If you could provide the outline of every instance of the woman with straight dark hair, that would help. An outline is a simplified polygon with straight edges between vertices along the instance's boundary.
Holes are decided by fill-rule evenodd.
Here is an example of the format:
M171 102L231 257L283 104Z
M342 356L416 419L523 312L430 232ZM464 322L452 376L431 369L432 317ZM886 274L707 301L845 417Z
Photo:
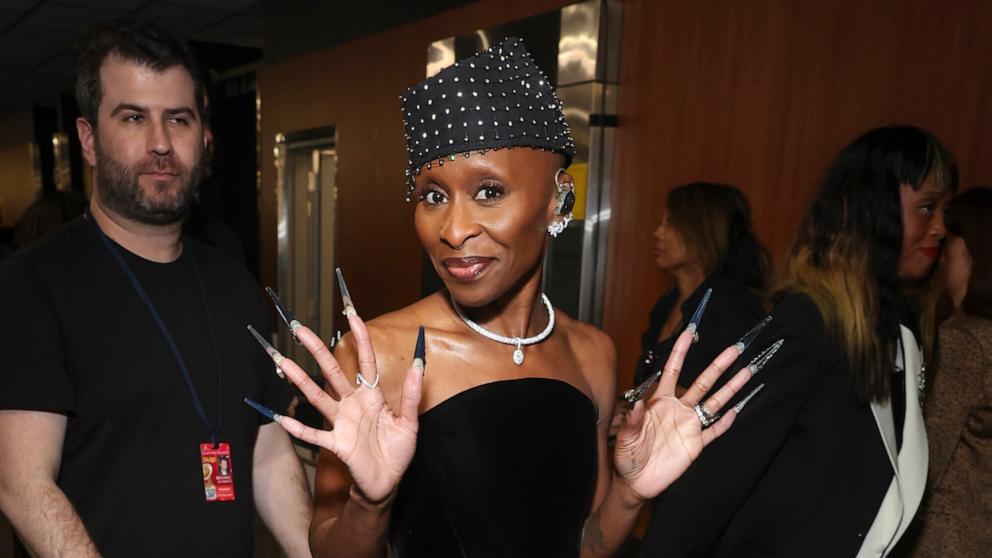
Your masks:
M732 431L712 446L666 493L655 511L651 535L645 542L645 556L886 556L902 535L920 503L926 478L927 446L920 405L924 356L933 355L933 272L945 234L942 211L958 180L950 154L931 133L916 127L894 126L871 130L843 149L826 173L820 191L777 277L774 319L764 335L786 340L774 361L753 380L766 384Z
M693 311L709 292L705 318L698 325L698 342L687 356L679 383L686 387L706 365L725 347L733 343L739 335L761 319L764 313L759 295L766 286L770 264L769 256L754 234L750 207L744 195L734 186L705 182L695 182L676 187L669 192L659 225L653 234L655 263L673 280L673 287L657 301L650 313L649 326L642 336L642 351L635 373L635 384L642 383L659 370L669 355L677 333L686 327Z
M920 513L918 535L912 555L920 557L967 557L988 555L992 549L992 188L975 187L953 198L947 208L948 243L945 258L947 289L955 308L955 314L941 325L938 358L924 405L930 451L928 494Z

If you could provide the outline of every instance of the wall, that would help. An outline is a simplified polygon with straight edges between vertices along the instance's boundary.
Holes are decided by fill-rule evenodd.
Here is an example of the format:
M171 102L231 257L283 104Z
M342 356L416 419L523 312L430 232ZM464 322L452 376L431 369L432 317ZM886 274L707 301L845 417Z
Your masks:
M985 1L787 0L734 1L632 0L624 2L621 90L604 325L619 347L621 382L629 382L639 338L653 302L667 283L651 262L651 236L664 195L672 186L699 178L739 184L752 200L758 233L777 257L784 252L815 190L815 180L837 150L867 128L894 122L911 122L934 130L958 157L963 184L992 181L992 5ZM368 318L410 303L419 295L419 247L412 228L412 208L403 202L404 147L397 95L424 76L425 48L431 41L545 12L568 2L484 0L341 46L264 66L258 73L262 103L262 179L261 204L263 281L275 284L275 199L272 154L274 133L337 124L339 149L338 261L351 279L351 290L362 313Z
M6 114L0 122L0 151L4 151L13 147L19 147L23 144L34 140L35 131L33 110L29 107L28 108Z
M29 108L6 115L0 123L0 225L7 227L12 226L20 217L26 207L34 200L37 190L33 175L32 157L30 144L35 141L33 110Z
M38 188L34 181L32 159L33 143L25 143L15 147L11 147L0 152L0 221L6 228L14 225L27 207L34 201Z
M657 224L663 199L670 187L700 178L739 185L751 199L757 232L779 261L786 250L815 192L815 181L841 147L871 127L893 123L912 123L933 130L957 156L963 185L992 181L992 3L980 1L931 2L927 0L883 1L822 0L798 2L787 0L692 2L668 0L626 2L621 90L604 327L619 345L621 381L630 381L648 311L668 282L653 264L651 233Z
M331 48L390 29L394 27L471 3L476 0L433 0L429 2L404 0L377 0L372 3L362 0L335 0L331 2L319 0L296 0L291 4L293 9L287 9L287 3L282 0L262 0L261 4L266 15L266 24L263 36L265 48L264 54L266 61L280 61L310 52Z

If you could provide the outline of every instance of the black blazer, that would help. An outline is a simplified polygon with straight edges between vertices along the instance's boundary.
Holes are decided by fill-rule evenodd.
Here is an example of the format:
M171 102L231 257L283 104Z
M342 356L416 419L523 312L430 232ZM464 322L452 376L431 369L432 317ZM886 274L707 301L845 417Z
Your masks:
M828 340L819 311L807 296L792 294L784 297L773 312L774 320L743 357L744 361L778 338L786 339L783 347L741 393L747 393L755 385L765 382L765 388L750 402L726 434L711 444L689 470L658 499L642 550L642 556L798 557L855 557L893 478L893 470L869 404L857 402L850 389L846 359L835 343Z
M714 274L703 281L681 306L682 320L675 334L659 342L658 337L665 322L672 311L679 294L677 289L672 289L657 301L650 314L649 326L642 336L642 352L635 370L635 385L639 384L654 372L662 368L670 353L678 334L685 328L708 288L714 289L699 325L699 342L694 344L687 356L678 383L683 386L688 386L720 352L737 341L740 337L760 321L765 315L759 296L749 289L719 274ZM649 351L653 352L654 358L647 364Z

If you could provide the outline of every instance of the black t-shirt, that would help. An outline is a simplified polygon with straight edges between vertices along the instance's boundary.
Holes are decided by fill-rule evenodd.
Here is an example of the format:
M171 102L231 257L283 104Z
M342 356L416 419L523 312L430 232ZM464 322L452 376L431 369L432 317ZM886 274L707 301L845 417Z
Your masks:
M144 260L117 246L160 314L185 361L208 420L213 424L218 418L218 392L223 414L219 440L230 443L236 500L229 502L205 502L199 443L209 441L208 431L194 410L193 400L171 349L115 258L101 241L94 223L82 217L0 264L0 352L6 361L0 372L0 409L37 410L67 414L68 418L58 482L104 556L249 556L252 544L252 455L258 427L266 421L241 401L248 396L279 410L286 408L292 390L275 376L273 364L245 330L247 324L265 327L260 291L250 275L230 256L187 238L178 260L164 264ZM190 258L194 260L203 285L202 294ZM223 385L218 385L218 359Z

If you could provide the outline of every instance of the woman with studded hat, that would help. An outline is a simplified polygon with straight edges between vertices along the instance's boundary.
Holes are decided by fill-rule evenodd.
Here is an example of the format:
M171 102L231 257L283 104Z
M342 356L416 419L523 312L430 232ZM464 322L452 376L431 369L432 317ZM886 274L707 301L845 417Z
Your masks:
M740 355L744 344L726 349L680 399L673 396L681 362L692 341L692 324L679 338L655 394L646 402L630 396L633 407L618 435L614 456L608 455L606 439L616 394L615 350L607 335L556 310L541 289L545 247L567 224L575 199L572 177L566 172L575 148L554 89L517 38L509 40L447 68L405 92L402 100L409 158L407 195L415 204L416 231L446 289L364 325L341 279L345 311L351 327L332 357L314 333L294 321L293 331L314 355L327 379L331 396L316 386L298 366L274 352L278 365L324 415L333 430L315 430L285 416L277 419L291 434L323 447L316 478L316 510L310 544L316 556L383 556L388 546L396 556L595 556L613 553L626 537L642 505L680 476L706 445L729 428L737 412L723 407L753 374L746 367L712 395L707 389Z

